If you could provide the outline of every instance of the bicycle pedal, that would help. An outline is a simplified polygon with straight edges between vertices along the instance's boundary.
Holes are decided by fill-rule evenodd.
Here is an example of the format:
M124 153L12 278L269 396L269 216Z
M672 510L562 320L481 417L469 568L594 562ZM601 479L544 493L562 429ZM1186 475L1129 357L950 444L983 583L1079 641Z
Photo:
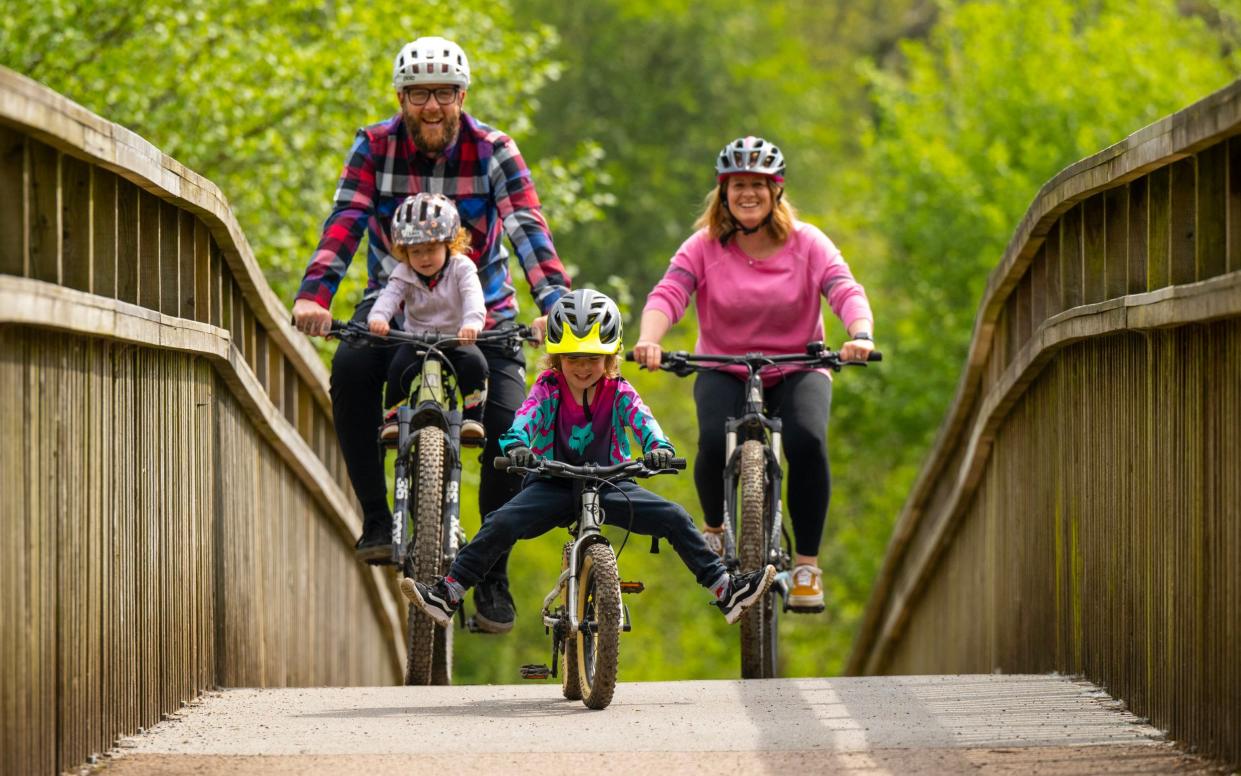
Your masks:
M548 679L551 675L551 669L545 664L526 664L520 667L520 672L523 679L532 680L541 680Z
M645 588L643 583L640 581L634 581L628 582L622 581L620 584L620 590L622 594L637 594L643 592Z
M487 441L485 437L480 438L475 438L471 439L467 438L463 438L459 441L462 447L479 448L485 447Z

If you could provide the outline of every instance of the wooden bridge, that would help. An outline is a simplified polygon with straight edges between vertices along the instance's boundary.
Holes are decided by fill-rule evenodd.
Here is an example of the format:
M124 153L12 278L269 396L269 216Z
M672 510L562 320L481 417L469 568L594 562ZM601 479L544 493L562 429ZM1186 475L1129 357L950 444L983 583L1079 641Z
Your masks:
M0 773L52 772L70 768L179 709L210 688L394 684L402 677L401 608L383 574L355 564L350 547L360 523L332 431L324 371L311 347L286 325L287 309L271 293L220 191L135 135L21 76L0 68L0 612ZM1241 761L1241 295L1241 92L1240 82L1067 169L1043 187L990 280L954 405L899 523L849 666L852 673L1066 673L1092 680L1169 735L1227 763Z

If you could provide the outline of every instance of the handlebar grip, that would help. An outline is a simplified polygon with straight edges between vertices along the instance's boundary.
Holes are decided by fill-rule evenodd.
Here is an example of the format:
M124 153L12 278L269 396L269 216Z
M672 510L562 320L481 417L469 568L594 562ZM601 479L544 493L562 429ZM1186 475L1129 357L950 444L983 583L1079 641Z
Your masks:
M882 352L878 351L871 351L868 357L868 362L879 362L883 360L883 356Z
M498 470L503 471L507 471L511 464L510 459L506 456L496 456L493 461L493 467Z
M631 350L629 350L624 353L623 360L627 362L635 362L634 352Z
M677 470L683 470L687 468L687 460L684 458L672 458L669 463L669 468Z

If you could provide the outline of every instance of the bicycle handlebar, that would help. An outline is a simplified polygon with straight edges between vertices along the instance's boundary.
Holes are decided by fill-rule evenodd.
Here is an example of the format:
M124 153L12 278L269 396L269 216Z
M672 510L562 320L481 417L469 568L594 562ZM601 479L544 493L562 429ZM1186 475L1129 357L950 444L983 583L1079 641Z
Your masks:
M686 351L666 351L661 353L660 369L683 375L695 371L713 370L721 366L736 365L745 366L752 370L779 364L793 364L825 367L838 371L845 366L866 366L868 362L881 362L883 358L881 351L871 351L866 362L841 360L838 352L823 348L821 343L810 343L805 354L776 354L750 353L742 355L702 354L692 354ZM625 361L635 362L633 351L627 351L624 355Z
M534 467L516 467L507 456L498 456L493 461L494 468L501 471L540 474L571 479L612 479L626 476L645 477L674 473L687 468L687 461L683 458L672 458L667 469L656 469L647 468L642 460L632 460L610 465L589 464L576 466L559 461L544 459L539 459Z
M427 332L407 332L391 328L387 335L379 335L371 332L367 326L359 321L341 321L333 319L328 335L345 340L359 340L382 345L388 345L394 343L410 344L443 349L459 347L465 344L455 333ZM478 333L475 344L502 342L516 340L534 342L535 340L529 327L521 325L506 328L486 330Z

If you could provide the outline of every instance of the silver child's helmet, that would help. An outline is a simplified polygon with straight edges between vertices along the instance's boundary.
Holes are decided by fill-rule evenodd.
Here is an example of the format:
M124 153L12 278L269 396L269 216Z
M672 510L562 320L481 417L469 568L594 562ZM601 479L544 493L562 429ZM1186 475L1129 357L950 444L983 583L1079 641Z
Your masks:
M780 183L784 181L785 163L784 158L778 147L760 137L749 136L739 138L725 146L717 158L716 163L717 181L722 183L725 177L733 174L748 173L768 176Z
M471 80L469 62L463 50L457 44L442 37L432 36L419 38L405 45L394 60L393 85L398 92L406 87L421 84L451 84L467 90Z
M398 207L393 217L391 231L392 245L415 245L434 242L451 242L461 225L460 218L454 203L444 195L423 192L406 198Z

